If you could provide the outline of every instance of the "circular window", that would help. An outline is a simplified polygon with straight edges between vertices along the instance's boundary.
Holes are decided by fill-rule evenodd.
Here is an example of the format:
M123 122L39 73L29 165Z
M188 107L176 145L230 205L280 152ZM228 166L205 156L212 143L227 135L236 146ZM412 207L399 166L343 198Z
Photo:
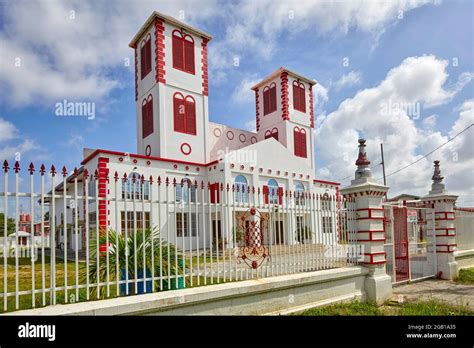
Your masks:
M146 146L145 154L146 156L150 156L151 154L151 146L149 145Z
M242 133L239 135L239 138L240 142L244 143L246 140L246 135Z
M213 132L215 136L215 137L219 137L223 134L222 133L221 129L217 128L215 128Z
M228 131L226 134L228 139L231 140L235 139L234 138L234 133L232 131Z
M190 145L186 143L183 143L181 146L181 151L184 155L188 155L190 154L192 150Z
M251 139L251 143L254 144L257 142L257 138L254 136L252 136Z

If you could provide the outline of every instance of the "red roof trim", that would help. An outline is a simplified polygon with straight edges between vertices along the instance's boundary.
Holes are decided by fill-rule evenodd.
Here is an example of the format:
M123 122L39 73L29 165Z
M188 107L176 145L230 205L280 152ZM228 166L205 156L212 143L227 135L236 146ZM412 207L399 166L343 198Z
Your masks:
M137 158L165 162L173 163L186 164L200 166L208 166L213 165L219 163L218 160L205 164L193 162L179 160L164 158L148 156L136 154L130 154L123 152L114 151L98 149L91 154L82 161L80 165L84 165L95 157L99 154L104 154L121 156L125 156L127 155L133 158Z
M326 184L330 185L339 186L342 184L335 182L328 181L322 180L313 179L315 180L312 182L317 183Z

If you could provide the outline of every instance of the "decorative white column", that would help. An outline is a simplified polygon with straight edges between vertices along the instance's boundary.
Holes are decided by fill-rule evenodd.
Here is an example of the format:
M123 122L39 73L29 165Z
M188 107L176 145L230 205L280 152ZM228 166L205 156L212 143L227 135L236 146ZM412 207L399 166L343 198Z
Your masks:
M355 179L351 181L351 185L340 190L341 194L346 197L350 197L355 200L356 210L357 243L360 245L363 252L361 264L369 269L369 274L365 281L365 288L367 300L381 304L389 299L392 293L392 286L391 277L386 274L386 254L384 248L385 241L384 218L384 210L382 205L382 201L389 188L389 187L376 183L371 176L369 165L370 165L365 149L365 139L359 139L359 154L356 162L357 168L355 175Z
M451 280L457 277L457 264L455 260L454 253L457 245L455 240L456 232L454 225L455 214L454 210L454 206L458 196L449 194L446 190L442 180L444 179L441 173L439 163L441 162L437 160L434 163L434 173L432 177L433 182L429 194L421 199L424 204L433 208L433 212L427 214L427 226L428 230L434 230L436 238L436 273L439 278ZM432 215L434 213L434 220Z

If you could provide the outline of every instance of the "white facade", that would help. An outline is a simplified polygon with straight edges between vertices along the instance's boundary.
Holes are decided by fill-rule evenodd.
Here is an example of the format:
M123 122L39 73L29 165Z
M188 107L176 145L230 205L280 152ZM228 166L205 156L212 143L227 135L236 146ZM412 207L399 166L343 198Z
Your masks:
M75 180L82 199L77 205L77 224L71 208L61 199L64 189L58 186L56 195L55 212L57 225L61 223L65 205L67 212L67 242L63 234L56 240L75 250L75 230L82 230L79 240L79 249L84 242L85 232L82 227L87 218L91 236L95 235L97 226L123 231L125 211L146 212L142 217L156 222L159 215L161 235L172 242L193 247L210 243L213 220L221 221L222 234L231 233L234 223L228 218L233 199L232 195L224 193L220 200L227 205L227 211L210 212L206 211L198 212L198 220L208 235L205 242L203 236L178 237L176 231L176 216L179 212L179 205L169 203L166 207L169 214L160 210L158 203L151 208L149 203L126 201L124 191L133 190L134 183L124 184L124 173L129 180L133 172L147 181L152 177L153 183L145 189L149 182L144 183L145 200L153 198L164 202L167 191L169 196L167 202L172 202L177 191L164 185L166 178L179 182L184 179L189 179L193 182L233 187L237 176L245 177L248 187L263 190L268 187L270 180L276 180L280 192L294 192L297 185L304 187L305 192L313 194L336 194L340 184L315 180L313 123L311 86L316 83L282 67L252 89L256 92L257 133L209 122L207 87L207 43L211 37L174 19L154 12L129 45L136 51L136 84L137 154L102 150L85 150L81 170L78 176L67 178L67 194L73 196ZM196 135L175 131L173 96L177 93L194 98ZM173 34L176 30L194 39L194 74L173 67ZM273 82L276 86L276 110L266 116L263 112L263 89ZM150 133L143 138L142 103L153 99L153 126ZM306 157L296 156L293 136L295 127L303 129L306 136ZM304 86L305 112L295 110L293 106L293 80ZM149 39L151 43L151 71L142 79L141 47ZM271 137L265 139L266 131L278 128L278 141ZM285 232L292 241L296 222L292 221ZM254 205L263 207L266 203L264 194L260 194ZM157 181L160 176L162 182L161 189L157 189ZM209 201L209 197L197 197L197 201ZM84 202L87 197L89 201L87 208ZM97 180L92 179L97 170ZM119 180L113 179L116 172Z

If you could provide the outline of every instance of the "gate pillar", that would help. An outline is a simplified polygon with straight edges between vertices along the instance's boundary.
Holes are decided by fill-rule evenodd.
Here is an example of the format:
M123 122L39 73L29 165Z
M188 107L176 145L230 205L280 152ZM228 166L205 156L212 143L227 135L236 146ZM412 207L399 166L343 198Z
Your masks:
M441 174L439 163L441 162L436 160L434 163L434 173L432 177L433 182L428 195L421 198L421 200L424 204L433 208L432 212L427 215L427 228L434 231L436 246L436 273L439 278L451 280L457 277L458 270L454 255L457 246L455 241L456 233L454 222L455 217L454 206L458 196L449 194L446 190L445 186L442 182L444 178Z
M355 175L355 179L351 181L351 185L340 190L340 193L345 197L350 197L355 200L356 212L357 243L361 251L359 259L361 264L369 269L369 274L365 281L365 289L367 300L381 304L391 297L392 291L392 284L391 277L386 274L386 254L384 248L385 240L384 217L384 210L382 204L383 198L388 191L388 187L377 183L372 178L369 166L370 162L367 157L365 149L365 139L359 139L359 154L356 162L357 168Z

